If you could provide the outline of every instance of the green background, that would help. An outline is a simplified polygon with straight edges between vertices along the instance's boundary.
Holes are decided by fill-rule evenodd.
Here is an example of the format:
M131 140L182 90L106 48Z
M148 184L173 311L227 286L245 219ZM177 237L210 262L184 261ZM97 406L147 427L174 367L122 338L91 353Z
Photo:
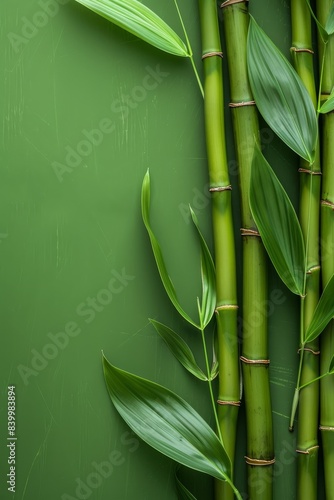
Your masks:
M1 169L0 272L2 316L1 381L0 498L26 500L110 499L121 500L175 500L174 464L133 437L110 403L102 376L101 349L113 364L165 385L189 401L209 421L210 405L207 387L190 376L174 359L148 322L150 316L179 331L196 352L203 367L199 338L182 321L169 303L159 279L140 213L140 193L143 176L149 167L152 181L152 222L161 243L171 276L185 310L196 315L196 295L200 293L199 253L187 206L190 202L197 213L203 232L211 244L210 216L203 125L202 100L189 61L161 53L71 1L2 0L1 8ZM271 269L270 290L281 294L280 303L270 308L270 370L275 430L275 499L295 499L295 434L288 433L288 418L296 375L298 332L298 301L287 291ZM287 56L290 48L289 2L253 0L250 11ZM296 204L298 197L297 160L264 125L265 153ZM17 409L17 479L15 495L7 491L6 404L8 384L16 385ZM199 23L196 3L180 0L180 5L197 62L200 67ZM229 161L232 168L236 240L240 251L237 181L226 84L226 116ZM245 425L242 407L238 436L237 487L245 493ZM147 4L182 35L173 1L146 0ZM212 489L211 478L187 473L188 484L199 500L209 500ZM113 277L124 276L111 284L113 292L104 292Z

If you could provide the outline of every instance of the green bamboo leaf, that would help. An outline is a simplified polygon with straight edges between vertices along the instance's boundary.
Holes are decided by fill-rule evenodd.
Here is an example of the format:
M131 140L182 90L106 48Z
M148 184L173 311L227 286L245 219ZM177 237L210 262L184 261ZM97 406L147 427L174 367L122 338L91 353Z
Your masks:
M250 205L253 216L262 238L264 245L273 264L282 280L293 293L303 296L304 290L305 264L305 251L301 228L295 211L283 187L268 163L257 146L254 153L251 171L250 196Z
M334 355L331 360L331 361L328 372L330 374L334 373Z
M212 364L210 376L210 380L213 380L218 376L219 372L219 365L217 360L214 360Z
M185 486L181 481L178 476L177 469L175 475L177 494L178 492L178 499L181 500L196 500L196 498Z
M322 332L330 321L334 316L334 274L324 289L317 306L314 312L314 314L305 335L305 342L310 342L317 338Z
M197 364L193 354L191 350L187 344L178 334L168 327L157 321L151 319L149 320L159 334L166 343L169 348L179 362L191 373L201 380L207 381L207 378L201 369Z
M332 90L332 92L326 101L323 102L319 110L320 113L325 114L330 112L334 110L334 93Z
M175 32L157 15L151 10L140 2L136 0L75 0L79 3L120 27L161 50L182 57L189 57L191 56L185 44Z
M218 344L217 331L215 330L213 337L213 343L212 350L213 354L212 359L212 363L210 375L210 379L211 381L215 379L218 376L219 372L219 365L217 355L218 348Z
M325 29L326 32L329 36L333 34L334 32L334 3L333 3L331 8L326 22Z
M263 117L276 134L294 151L311 163L313 162L317 137L317 120L315 110L310 97L302 81L292 66L270 39L258 25L252 17L251 19L248 37L248 45L247 49L249 78L254 97L258 108Z
M148 170L144 177L142 188L141 204L142 210L142 217L149 236L152 248L158 269L163 285L173 305L183 318L189 323L199 329L199 327L182 308L178 300L174 286L168 274L159 243L151 227L149 214L150 210L150 179L149 172Z
M141 439L160 452L179 463L191 468L208 474L218 479L230 481L231 469L230 461L223 446L214 432L196 411L189 404L174 393L160 385L112 366L103 355L104 375L109 394L114 405L121 416L129 426Z
M199 312L201 327L203 331L211 320L214 313L216 302L215 270L213 260L207 245L199 228L197 217L190 206L190 211L193 222L197 230L201 248L201 267L202 289L202 301L199 307Z

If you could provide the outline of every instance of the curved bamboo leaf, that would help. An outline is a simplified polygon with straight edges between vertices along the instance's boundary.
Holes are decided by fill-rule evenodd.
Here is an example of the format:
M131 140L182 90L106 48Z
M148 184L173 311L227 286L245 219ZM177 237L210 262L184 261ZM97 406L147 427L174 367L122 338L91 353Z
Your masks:
M181 481L178 476L177 469L175 473L176 487L177 491L179 500L196 500L196 498L185 486Z
M162 386L112 366L103 355L103 366L105 379L110 397L117 410L128 425L141 439L160 452L179 463L191 468L208 474L218 479L230 481L231 465L225 450L215 433L196 411L189 404L174 393Z
M305 336L305 342L310 342L317 338L322 332L330 321L334 316L334 274L324 289L314 313L313 317L307 330Z
M329 36L333 34L334 32L334 2L329 12L329 14L326 22L325 29L326 32Z
M334 355L331 360L331 361L328 371L329 374L333 374L334 372Z
M330 112L334 110L334 92L331 93L331 94L325 102L323 102L319 110L320 113L325 114Z
M217 360L214 360L211 368L210 379L211 381L215 379L218 376L219 372L219 365Z
M263 117L276 134L293 150L312 164L314 158L317 135L317 122L315 110L310 97L302 81L292 66L270 39L258 25L252 17L249 30L247 52L249 77L252 90L258 108Z
M213 260L207 245L199 228L197 217L190 206L190 213L198 234L201 248L201 268L202 290L202 301L199 307L199 312L201 327L203 331L211 320L214 313L216 302L215 270Z
M186 369L200 380L207 381L207 378L201 369L197 364L193 354L186 342L175 332L171 329L163 324L152 319L149 320L159 334L166 343L169 348L176 358Z
M304 290L305 264L305 251L301 228L295 211L283 187L257 146L254 153L251 171L250 196L250 205L253 216L262 238L264 245L273 264L282 280L293 293L303 296Z
M160 246L151 227L149 214L150 208L150 178L148 170L144 177L142 188L141 204L142 210L142 217L149 236L152 248L158 269L163 285L173 305L184 319L189 323L199 329L201 328L199 327L182 308L178 300L175 289L167 271Z
M79 3L115 24L161 50L182 57L189 57L191 56L185 44L175 32L157 15L151 10L140 2L136 0L75 0Z
M215 379L218 376L219 372L219 365L217 356L218 346L218 342L217 331L215 330L213 337L213 341L212 352L213 354L212 359L212 363L210 375L210 379L211 381Z

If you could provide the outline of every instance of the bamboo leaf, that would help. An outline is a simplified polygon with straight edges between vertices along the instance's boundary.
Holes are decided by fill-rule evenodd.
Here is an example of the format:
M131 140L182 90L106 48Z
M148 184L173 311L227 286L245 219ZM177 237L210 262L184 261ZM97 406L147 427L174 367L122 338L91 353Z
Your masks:
M178 334L168 327L157 321L151 319L149 320L159 334L166 343L169 348L179 362L191 373L201 380L207 381L207 378L201 369L197 364L193 354L191 350L187 344Z
M314 158L317 135L317 122L316 115L312 101L302 81L292 66L270 39L258 25L252 17L249 30L247 51L248 57L248 68L251 87L258 108L263 117L276 134L293 150L312 164Z
M181 500L196 500L196 498L185 486L181 481L179 478L177 472L179 471L176 471L175 475L177 494L178 492L178 499Z
M334 92L332 92L326 101L323 102L319 110L320 113L325 114L330 112L334 110Z
M213 354L212 359L212 364L211 368L210 379L211 381L215 379L218 376L219 372L219 365L217 356L218 344L217 332L215 330L213 338L213 343L212 350Z
M158 269L163 285L173 305L183 318L189 323L197 328L200 328L182 308L178 300L175 289L169 276L166 267L160 246L151 227L149 214L150 208L150 180L149 171L147 171L143 180L141 201L142 213L142 217L149 236L152 248Z
M217 360L214 360L212 364L210 376L210 380L214 380L218 375L219 371L219 365Z
M330 367L329 365L328 373L330 374L334 373L334 355L331 360Z
M185 44L175 32L156 14L142 3L136 0L75 0L79 3L120 27L161 50L182 57L189 57L191 56Z
M220 480L228 480L231 473L231 464L224 448L215 433L196 411L189 404L174 393L160 385L117 368L110 364L103 355L103 366L105 379L108 391L112 401L120 415L134 432L147 443L160 452L179 463L191 468L208 474Z
M216 302L215 270L213 260L207 245L199 228L197 217L190 206L190 211L193 222L197 230L201 248L201 267L202 289L202 301L199 310L201 329L205 329L205 328L211 320L214 313Z
M305 262L305 251L301 228L295 211L283 187L268 163L257 146L255 150L251 169L250 200L251 211L262 238L264 245L273 264L282 280L293 293L303 296L304 290Z
M326 32L329 36L333 34L334 32L334 3L333 3L329 12L329 14L326 22L325 29Z
M317 338L322 332L330 321L334 316L334 274L324 289L314 313L313 317L306 332L305 337L305 342L310 342Z

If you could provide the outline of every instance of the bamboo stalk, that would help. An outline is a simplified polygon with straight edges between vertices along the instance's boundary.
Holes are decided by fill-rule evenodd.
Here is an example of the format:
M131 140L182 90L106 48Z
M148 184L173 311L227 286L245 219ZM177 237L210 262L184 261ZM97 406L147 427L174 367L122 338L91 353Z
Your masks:
M233 467L235 451L236 429L240 393L239 380L239 368L237 330L237 305L235 252L231 200L231 189L226 156L225 133L223 110L223 92L221 48L216 4L215 0L199 0L204 74L204 108L208 166L210 183L210 189L212 196L212 212L216 277L217 301L216 315L217 321L219 374L218 414L220 429L224 445ZM227 483L216 482L216 499L227 500L234 498L234 492Z
M249 193L251 166L255 144L259 139L259 126L257 113L248 81L246 51L249 17L246 2L223 4L223 16L230 80L231 103L234 133L239 170L239 178L241 195L243 248L243 309L242 313L244 325L243 331L242 366L246 408L247 435L248 492L251 499L259 498L266 500L272 499L272 478L274 457L273 432L268 363L268 339L266 310L267 288L267 275L266 254L250 211ZM256 365L253 360L264 360Z
M304 334L310 322L319 299L320 274L319 251L319 215L321 177L320 172L320 154L318 144L314 164L310 166L302 159L300 165L301 170L300 191L300 220L306 247L306 265L307 273L305 287L305 296L301 300L301 347L302 351L300 362L301 369L300 384L302 385L319 376L319 345L319 340L304 345ZM297 449L298 453L297 471L297 498L301 500L317 500L318 438L319 382L317 381L301 390L299 401ZM311 23L311 17L309 9L304 0L291 0L292 34L292 54L295 67L310 95L315 107L317 106L317 96L314 78Z
M321 214L321 254L323 287L327 284L334 272L334 169L334 112L323 115L322 126L322 151L323 173ZM320 385L320 425L323 453L326 499L334 498L334 397L334 374L322 379ZM321 90L323 98L327 97L334 85L334 37L330 36L326 49L324 60ZM332 320L321 337L321 352L320 363L321 373L327 372L334 350L334 321ZM324 25L332 4L331 0L322 0L317 2L317 15L320 22ZM322 55L324 51L324 44L319 39L319 54Z

